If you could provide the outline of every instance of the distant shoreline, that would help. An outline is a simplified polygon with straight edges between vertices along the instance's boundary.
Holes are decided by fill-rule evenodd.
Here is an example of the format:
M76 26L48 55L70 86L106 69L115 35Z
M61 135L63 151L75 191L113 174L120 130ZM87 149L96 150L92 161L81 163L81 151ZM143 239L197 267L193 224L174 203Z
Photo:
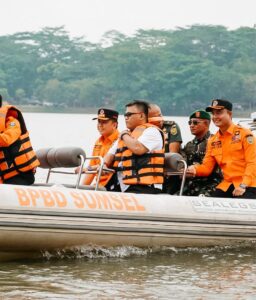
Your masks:
M56 113L75 114L93 114L97 113L98 108L92 108L94 107L86 108L58 108L48 107L36 106L18 105L22 112L29 113ZM233 117L238 118L250 118L252 111L236 111L236 109L233 113ZM174 117L178 116L183 117L180 115L175 115Z
M97 113L98 108L81 108L77 107L73 108L72 107L68 108L51 107L43 106L37 106L21 105L17 105L17 106L22 112L27 113L61 113L86 114L90 114Z

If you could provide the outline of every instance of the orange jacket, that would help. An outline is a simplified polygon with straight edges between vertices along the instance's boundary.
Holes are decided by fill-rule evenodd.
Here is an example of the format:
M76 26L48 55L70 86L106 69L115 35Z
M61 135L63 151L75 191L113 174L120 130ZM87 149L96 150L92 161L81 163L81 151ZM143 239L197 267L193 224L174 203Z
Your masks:
M33 150L23 117L20 111L13 106L7 105L0 108L0 176L3 182L6 178L7 179L17 175L21 172L26 172L33 169L39 165L39 163Z
M210 175L216 163L219 165L223 173L224 180L216 187L224 191L226 191L232 183L236 188L242 183L252 187L256 187L256 140L251 131L233 123L223 135L219 131L208 140L206 155L201 165L195 165L197 176L206 176Z
M106 138L105 138L102 136L96 141L94 147L92 155L95 156L99 156L104 157L113 144L118 138L119 134L118 130L115 130L111 135ZM101 175L101 177L99 183L100 186L106 186L106 185L112 176L114 174L110 173L105 173L107 174ZM92 166L97 165L99 164L99 160L95 159L91 160L89 165Z
M159 184L163 183L164 175L164 136L162 131L158 127L148 123L136 127L132 132L131 136L137 139L141 136L144 130L150 127L155 127L161 132L163 140L163 149L154 151L141 155L137 155L133 154L131 150L127 148L123 140L119 140L117 150L114 158L114 162L113 166L117 171L121 171L123 176L123 183L128 185L137 184L148 185L155 184ZM122 162L122 166L120 168L119 163Z

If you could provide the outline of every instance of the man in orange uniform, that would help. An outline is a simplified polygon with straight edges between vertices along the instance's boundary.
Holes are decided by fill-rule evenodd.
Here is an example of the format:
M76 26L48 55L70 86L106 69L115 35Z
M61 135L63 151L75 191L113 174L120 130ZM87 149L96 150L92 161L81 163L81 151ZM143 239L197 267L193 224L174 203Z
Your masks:
M235 197L255 199L256 197L256 140L251 131L233 123L232 120L232 103L226 100L217 99L212 101L212 105L206 108L207 111L212 113L212 119L214 123L219 129L216 134L209 138L207 145L207 149L205 157L201 165L197 165L189 166L188 171L189 172L196 176L209 176L213 170L216 164L218 164L223 174L224 178L221 183L217 186L216 191L210 196L217 197Z
M29 136L22 114L16 107L9 105L2 106L2 98L0 98L0 169L0 182L6 184L29 185L33 184L35 179L34 175L35 169L39 164L38 160L30 142Z
M110 109L100 108L98 111L98 116L92 120L98 120L97 127L98 130L101 135L95 143L93 151L92 156L99 156L104 157L114 142L118 139L119 133L117 129L118 125L118 112ZM105 173L101 175L99 185L107 188L107 190L111 190L114 183L114 177L112 173ZM86 174L83 180L83 184L87 185L91 184L96 174ZM99 160L96 159L92 160L91 159L88 169L95 169L99 164Z

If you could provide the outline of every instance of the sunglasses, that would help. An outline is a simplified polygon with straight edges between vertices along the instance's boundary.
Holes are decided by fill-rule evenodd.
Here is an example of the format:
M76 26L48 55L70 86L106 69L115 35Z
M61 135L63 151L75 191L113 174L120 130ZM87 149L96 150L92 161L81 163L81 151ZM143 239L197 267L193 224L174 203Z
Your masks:
M190 125L194 124L192 125L198 125L198 124L203 122L204 121L193 120L189 120L188 123Z
M123 116L128 118L132 116L133 115L137 114L141 114L143 112L137 112L131 113L133 112L128 112L124 114L125 115Z

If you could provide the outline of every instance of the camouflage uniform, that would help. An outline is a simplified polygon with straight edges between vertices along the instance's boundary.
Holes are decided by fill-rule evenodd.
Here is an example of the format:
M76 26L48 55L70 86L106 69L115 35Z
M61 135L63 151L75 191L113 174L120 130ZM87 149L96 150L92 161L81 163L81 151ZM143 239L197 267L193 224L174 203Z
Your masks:
M173 142L178 142L182 143L181 131L179 126L176 122L172 121L164 121L162 131L164 132L165 140L165 153L166 153L170 152L169 148L169 144ZM169 176L165 178L163 186L163 192L166 193L173 194L179 190L180 188L180 183L179 176Z
M222 174L220 169L216 166L212 173L209 177L203 177L187 178L184 186L183 195L193 196L197 196L201 194L208 196L214 191L216 186L222 179ZM187 143L182 151L182 155L186 160L188 165L201 164L205 155L207 143L208 138L211 136L209 130L206 135L201 139L199 141L196 137L191 141Z
M176 122L172 121L164 121L162 131L164 132L165 140L165 153L168 153L169 151L169 144L173 142L181 142L182 144L182 140L180 128Z

